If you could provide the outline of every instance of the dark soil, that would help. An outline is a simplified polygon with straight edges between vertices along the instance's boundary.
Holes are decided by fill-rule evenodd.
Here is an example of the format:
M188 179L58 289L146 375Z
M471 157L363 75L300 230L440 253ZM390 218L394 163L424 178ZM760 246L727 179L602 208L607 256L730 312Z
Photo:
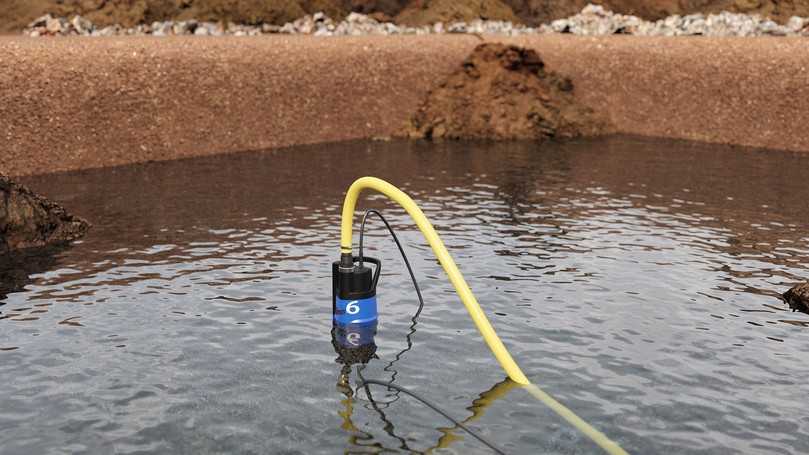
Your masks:
M456 139L474 138L483 139L528 139L567 138L585 135L595 135L605 131L605 123L597 119L592 110L578 103L573 96L573 83L567 78L548 70L535 50L497 43L485 43L479 45L457 70L430 92L411 120L409 133L411 137L431 139L437 138Z
M520 19L516 16L511 8L500 0L477 0L467 1L445 0L414 0L402 11L396 17L396 22L402 24L413 26L429 25L438 22L450 23L462 21L469 22L476 19L499 20L515 22L520 22Z
M63 244L77 239L83 236L89 228L89 224L84 220L67 213L63 207L36 194L27 188L12 181L0 173L0 256L23 249Z
M520 21L531 26L570 16L580 11L590 0L0 0L0 33L17 33L35 18L47 13L63 16L82 14L99 26L119 24L126 26L171 19L193 19L255 24L260 23L281 24L292 21L306 14L322 11L338 20L351 11L373 14L380 19L394 19L398 22L413 25L480 18ZM794 15L809 16L809 1L803 0L592 0L615 12L636 15L646 19L654 20L673 14L705 13L727 11L759 14L784 22Z

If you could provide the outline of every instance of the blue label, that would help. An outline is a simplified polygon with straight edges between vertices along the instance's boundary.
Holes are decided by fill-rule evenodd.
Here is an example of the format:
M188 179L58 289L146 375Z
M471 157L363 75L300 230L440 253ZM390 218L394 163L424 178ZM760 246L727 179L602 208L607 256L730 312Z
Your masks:
M377 320L378 318L376 296L368 298L353 300L343 300L338 297L336 300L336 306L334 316L334 321L341 325L356 324L362 324Z

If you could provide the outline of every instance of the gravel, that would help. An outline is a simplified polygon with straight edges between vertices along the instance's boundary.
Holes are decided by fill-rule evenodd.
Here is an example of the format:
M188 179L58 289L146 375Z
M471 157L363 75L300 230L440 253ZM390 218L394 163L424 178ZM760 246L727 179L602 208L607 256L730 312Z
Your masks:
M116 25L100 28L78 15L70 19L45 15L31 22L23 33L29 36L106 36L139 35L166 36L177 35L218 36L253 36L265 34L299 34L321 36L402 35L421 35L455 33L515 36L519 35L565 33L588 36L600 36L616 34L647 36L809 36L809 18L792 17L784 26L761 16L724 12L717 14L674 15L654 22L644 20L635 16L616 14L592 3L585 7L579 14L534 28L509 22L476 20L471 22L436 23L431 26L415 27L400 26L390 22L380 22L367 15L352 13L338 23L321 12L306 16L282 26L267 24L254 25L204 22L194 20L157 22L126 28Z
M784 26L762 16L724 12L706 15L696 14L683 16L675 15L654 22L646 21L635 16L616 14L596 5L588 5L578 14L568 18L554 21L550 24L539 26L540 33L568 33L587 36L599 36L615 34L625 34L643 36L714 36L718 37L731 36L809 36L809 18L793 17Z

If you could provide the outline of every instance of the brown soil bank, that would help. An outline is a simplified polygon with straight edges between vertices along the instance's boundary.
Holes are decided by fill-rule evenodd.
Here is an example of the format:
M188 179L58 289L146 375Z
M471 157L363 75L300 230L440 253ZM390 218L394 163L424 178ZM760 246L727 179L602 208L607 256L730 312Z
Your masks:
M539 55L532 49L498 43L485 43L477 46L458 68L430 92L411 120L410 136L430 139L435 138L461 139L468 138L503 139L530 139L563 138L597 134L603 130L601 122L597 121L592 110L580 104L573 96L573 84L570 79L547 70Z
M27 188L12 181L0 173L0 256L4 257L7 253L27 248L40 247L68 242L80 238L85 234L89 227L88 223L82 219L69 214L61 206L34 193Z
M0 39L0 171L13 176L303 144L392 135L402 131L429 89L459 66L480 41L471 35L318 38L302 36L230 37L148 37L39 39L18 37ZM583 37L553 35L518 37L502 41L536 50L548 67L573 80L575 100L606 118L616 132L791 150L809 151L809 84L805 84L809 48L801 38L739 38Z
M589 3L600 4L617 13L637 15L645 19L656 20L672 14L706 13L724 11L761 14L783 22L793 15L809 16L809 2L801 0L375 0L0 0L0 33L14 33L20 31L35 18L47 13L63 16L82 14L99 26L118 24L130 27L140 23L172 19L196 19L210 21L233 21L239 23L266 23L281 24L292 21L304 15L321 11L336 19L350 12L377 13L407 25L420 25L437 22L466 21L478 18L517 21L535 25L570 16L578 12Z

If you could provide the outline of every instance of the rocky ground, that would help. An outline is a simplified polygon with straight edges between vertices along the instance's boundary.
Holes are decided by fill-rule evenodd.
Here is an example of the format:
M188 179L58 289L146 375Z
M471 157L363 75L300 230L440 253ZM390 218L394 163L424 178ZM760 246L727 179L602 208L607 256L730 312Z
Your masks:
M34 20L25 28L24 33L33 37L78 35L87 36L145 35L161 36L181 35L219 36L223 35L250 36L265 34L310 34L318 36L426 34L460 33L506 35L561 33L592 36L619 34L647 36L809 36L809 18L793 16L781 24L762 16L728 12L709 14L672 15L655 21L645 20L637 16L614 13L598 5L587 5L578 14L534 27L518 24L516 16L501 8L478 9L478 16L502 18L506 20L476 19L462 20L476 16L447 3L445 9L427 17L438 19L448 17L448 21L427 22L404 10L399 16L414 18L405 22L418 25L401 25L387 20L384 14L367 15L353 12L341 20L332 19L327 13L319 12L279 25L268 22L252 25L243 23L202 21L194 19L174 21L157 21L126 27L119 24L103 26L95 24L87 18L77 15L70 18L45 15Z
M239 0L3 0L0 10L0 33L17 33L33 20L47 13L57 17L84 16L101 28L118 24L125 29L155 22L196 20L200 21L259 25L264 24L283 25L306 15L322 12L339 22L352 12L370 15L380 22L392 22L401 26L422 26L436 23L471 22L479 19L519 23L534 27L574 15L589 3L595 3L611 11L625 15L633 15L652 22L674 15L713 14L725 11L759 16L784 24L793 16L809 17L809 2L802 0Z
M537 52L531 49L498 43L484 43L477 46L458 68L431 90L411 120L409 136L416 138L435 139L528 139L569 138L578 136L599 134L605 130L605 123L597 119L594 112L577 102L573 95L574 86L570 79L547 69Z
M89 224L84 220L68 213L61 206L38 195L27 188L14 182L0 173L0 256L19 250L62 244L75 240L83 236L89 228Z

